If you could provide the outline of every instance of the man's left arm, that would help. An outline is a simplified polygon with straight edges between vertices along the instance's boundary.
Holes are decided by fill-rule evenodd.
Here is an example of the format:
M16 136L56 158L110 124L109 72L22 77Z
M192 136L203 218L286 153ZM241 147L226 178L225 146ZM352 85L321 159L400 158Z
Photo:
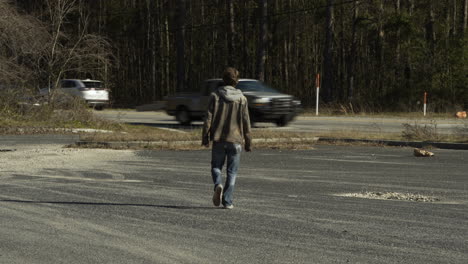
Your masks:
M252 141L251 136L251 126L250 117L249 113L247 100L245 98L245 102L246 103L242 104L242 122L243 122L242 126L245 144L245 147L244 147L247 152L250 152L251 150L251 145Z

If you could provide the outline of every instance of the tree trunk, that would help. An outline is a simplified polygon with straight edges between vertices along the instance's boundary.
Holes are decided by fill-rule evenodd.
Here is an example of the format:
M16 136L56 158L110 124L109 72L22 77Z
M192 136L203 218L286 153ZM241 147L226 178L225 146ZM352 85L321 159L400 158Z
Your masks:
M324 62L323 71L323 76L324 76L322 85L324 92L324 98L325 102L331 102L334 96L333 91L334 87L333 86L333 54L334 46L333 48L334 36L334 9L333 11L334 0L328 0L326 16L326 20L325 31L326 35L324 51L323 58Z
M384 26L384 0L380 0L379 9L378 33L378 48L377 52L378 56L378 63L379 71L377 72L378 76L377 78L378 96L382 96L384 92L384 88L385 66L384 56L385 52L385 34L383 26Z
M456 6L456 3L453 2L453 0L445 0L445 6L447 7L445 10L445 17L446 15L445 22L445 47L446 51L450 51L451 42L454 38L454 35L456 31L454 22L453 17L456 16L456 10L454 10L453 6Z
M171 56L171 51L169 35L169 14L166 13L166 15L164 19L164 33L165 31L164 38L165 46L164 67L164 74L166 82L166 94L170 94L171 93L173 89L171 89L171 76L170 72L171 72L169 59Z
M352 29L352 38L351 49L348 56L348 101L352 102L354 94L355 69L354 68L355 60L357 57L356 51L357 47L357 21L359 13L359 1L354 2L354 10L352 24L353 22Z
M340 13L338 17L341 21L340 22L340 62L339 81L339 85L335 85L336 92L335 99L337 99L341 101L345 98L346 90L345 90L347 74L346 76L346 57L347 53L346 48L347 48L345 43L347 42L345 38L345 27L346 29L345 22L345 7L342 5L340 8Z
M266 31L268 30L267 23L267 0L259 0L259 6L261 15L260 32L260 37L258 45L257 61L257 65L256 78L259 80L264 81L265 79L265 68L266 54L267 36L268 32Z
M463 39L465 35L467 26L468 18L468 0L464 0L462 4L462 15L460 31L460 35L461 39Z
M433 4L430 1L430 6L428 12L428 19L426 23L426 40L429 44L431 51L432 54L430 55L434 55L435 49L435 43L436 39L435 30L435 17Z
M242 19L243 20L242 25L242 69L243 75L247 75L248 64L247 60L248 56L247 49L247 39L248 15L247 0L243 0L243 4Z
M458 8L457 1L459 0L453 0L453 4L452 8L453 10L452 27L452 35L455 36L458 34L458 20L457 22L458 14ZM431 10L432 8L432 3L431 5Z
M233 0L227 0L226 4L227 6L229 22L228 35L228 54L229 52L228 59L228 64L231 66L235 65L234 64L234 60L235 56L234 51L234 44L235 40L234 39L235 33L234 12L234 7Z
M189 62L188 65L188 69L186 69L186 75L188 75L184 78L185 82L185 89L192 91L193 86L194 82L194 54L193 49L194 35L194 31L193 27L190 27L186 33L188 36L185 40L188 44L187 43L188 49L188 55L186 52L184 57L187 57ZM189 9L187 17L191 19L190 21L190 25L194 25L193 20L194 19L193 12L193 5L192 7L193 2L189 1L188 3Z
M185 4L185 0L177 0L177 7L178 11L176 16L177 18L177 31L176 35L177 55L177 92L180 92L184 90L185 82L185 23L186 13Z
M156 69L155 64L156 58L154 40L155 38L153 30L152 30L154 25L153 20L151 14L153 13L153 9L150 0L146 0L147 22L147 30L146 28L147 36L147 48L151 51L151 55L148 60L148 65L150 70L149 87L151 90L151 97L152 101L156 100Z
M431 90L433 79L434 65L435 47L435 43L436 39L435 34L435 20L434 7L432 2L430 2L429 5L428 16L426 24L426 40L428 43L430 54L429 59L428 57L427 75L427 79L428 83L427 85L427 89Z
M288 31L285 37L283 44L284 54L283 58L284 84L288 92L291 87L290 86L290 76L289 71L290 63L291 51L290 46L291 48L292 20L292 16L290 13L288 16ZM285 5L285 9L291 9L292 5L291 0L289 0Z
M413 13L415 6L414 0L408 0L409 3L408 8L408 13L410 17L414 14Z
M401 32L400 28L398 28L396 34L396 49L395 54L396 58L397 76L398 74L400 62L400 55L401 57L400 50L400 38ZM395 12L397 16L401 16L401 4L400 0L395 0Z

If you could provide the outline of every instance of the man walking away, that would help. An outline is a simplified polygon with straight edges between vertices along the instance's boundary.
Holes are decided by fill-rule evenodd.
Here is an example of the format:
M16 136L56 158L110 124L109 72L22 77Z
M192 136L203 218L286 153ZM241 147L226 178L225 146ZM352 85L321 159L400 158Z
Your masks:
M209 142L212 141L212 149L211 172L214 185L214 189L213 202L216 207L222 204L225 209L233 209L233 194L237 173L239 167L242 145L245 141L245 151L251 152L251 138L250 134L251 130L247 100L240 90L235 88L239 80L239 72L234 68L228 67L223 74L223 79L225 86L221 86L214 92L210 96L208 107L205 117L202 135L202 145L209 147ZM225 184L223 189L222 180L222 168L226 160L226 169L227 175Z

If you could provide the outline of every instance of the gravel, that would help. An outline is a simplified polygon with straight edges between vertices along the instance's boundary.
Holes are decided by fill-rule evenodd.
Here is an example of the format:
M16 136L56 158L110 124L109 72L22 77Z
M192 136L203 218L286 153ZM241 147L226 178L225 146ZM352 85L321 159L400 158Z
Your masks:
M1 149L12 151L0 151L0 157L1 161L0 168L0 178L9 175L13 172L18 175L29 175L41 177L50 177L46 172L52 170L62 170L66 169L72 171L77 171L82 170L84 166L89 169L94 168L101 170L106 170L113 171L118 168L117 164L121 161L136 160L135 151L127 150L93 149L64 148L63 145L47 144L39 145L17 145L15 149L2 147ZM114 162L105 162L110 160Z

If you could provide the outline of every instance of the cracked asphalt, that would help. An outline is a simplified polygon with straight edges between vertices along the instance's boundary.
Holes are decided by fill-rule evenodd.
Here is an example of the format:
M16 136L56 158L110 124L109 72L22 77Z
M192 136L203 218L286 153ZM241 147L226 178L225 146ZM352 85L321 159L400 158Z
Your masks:
M431 158L415 158L411 148L316 145L312 151L255 150L251 153L243 153L235 194L234 210L215 209L211 203L210 151L145 151L62 148L61 144L34 144L30 143L9 145L3 141L2 149L11 149L0 154L0 263L422 263L466 263L468 256L468 151L432 150L436 155ZM379 200L351 197L344 194L365 192L390 192L436 196L440 201L432 203L392 200Z

